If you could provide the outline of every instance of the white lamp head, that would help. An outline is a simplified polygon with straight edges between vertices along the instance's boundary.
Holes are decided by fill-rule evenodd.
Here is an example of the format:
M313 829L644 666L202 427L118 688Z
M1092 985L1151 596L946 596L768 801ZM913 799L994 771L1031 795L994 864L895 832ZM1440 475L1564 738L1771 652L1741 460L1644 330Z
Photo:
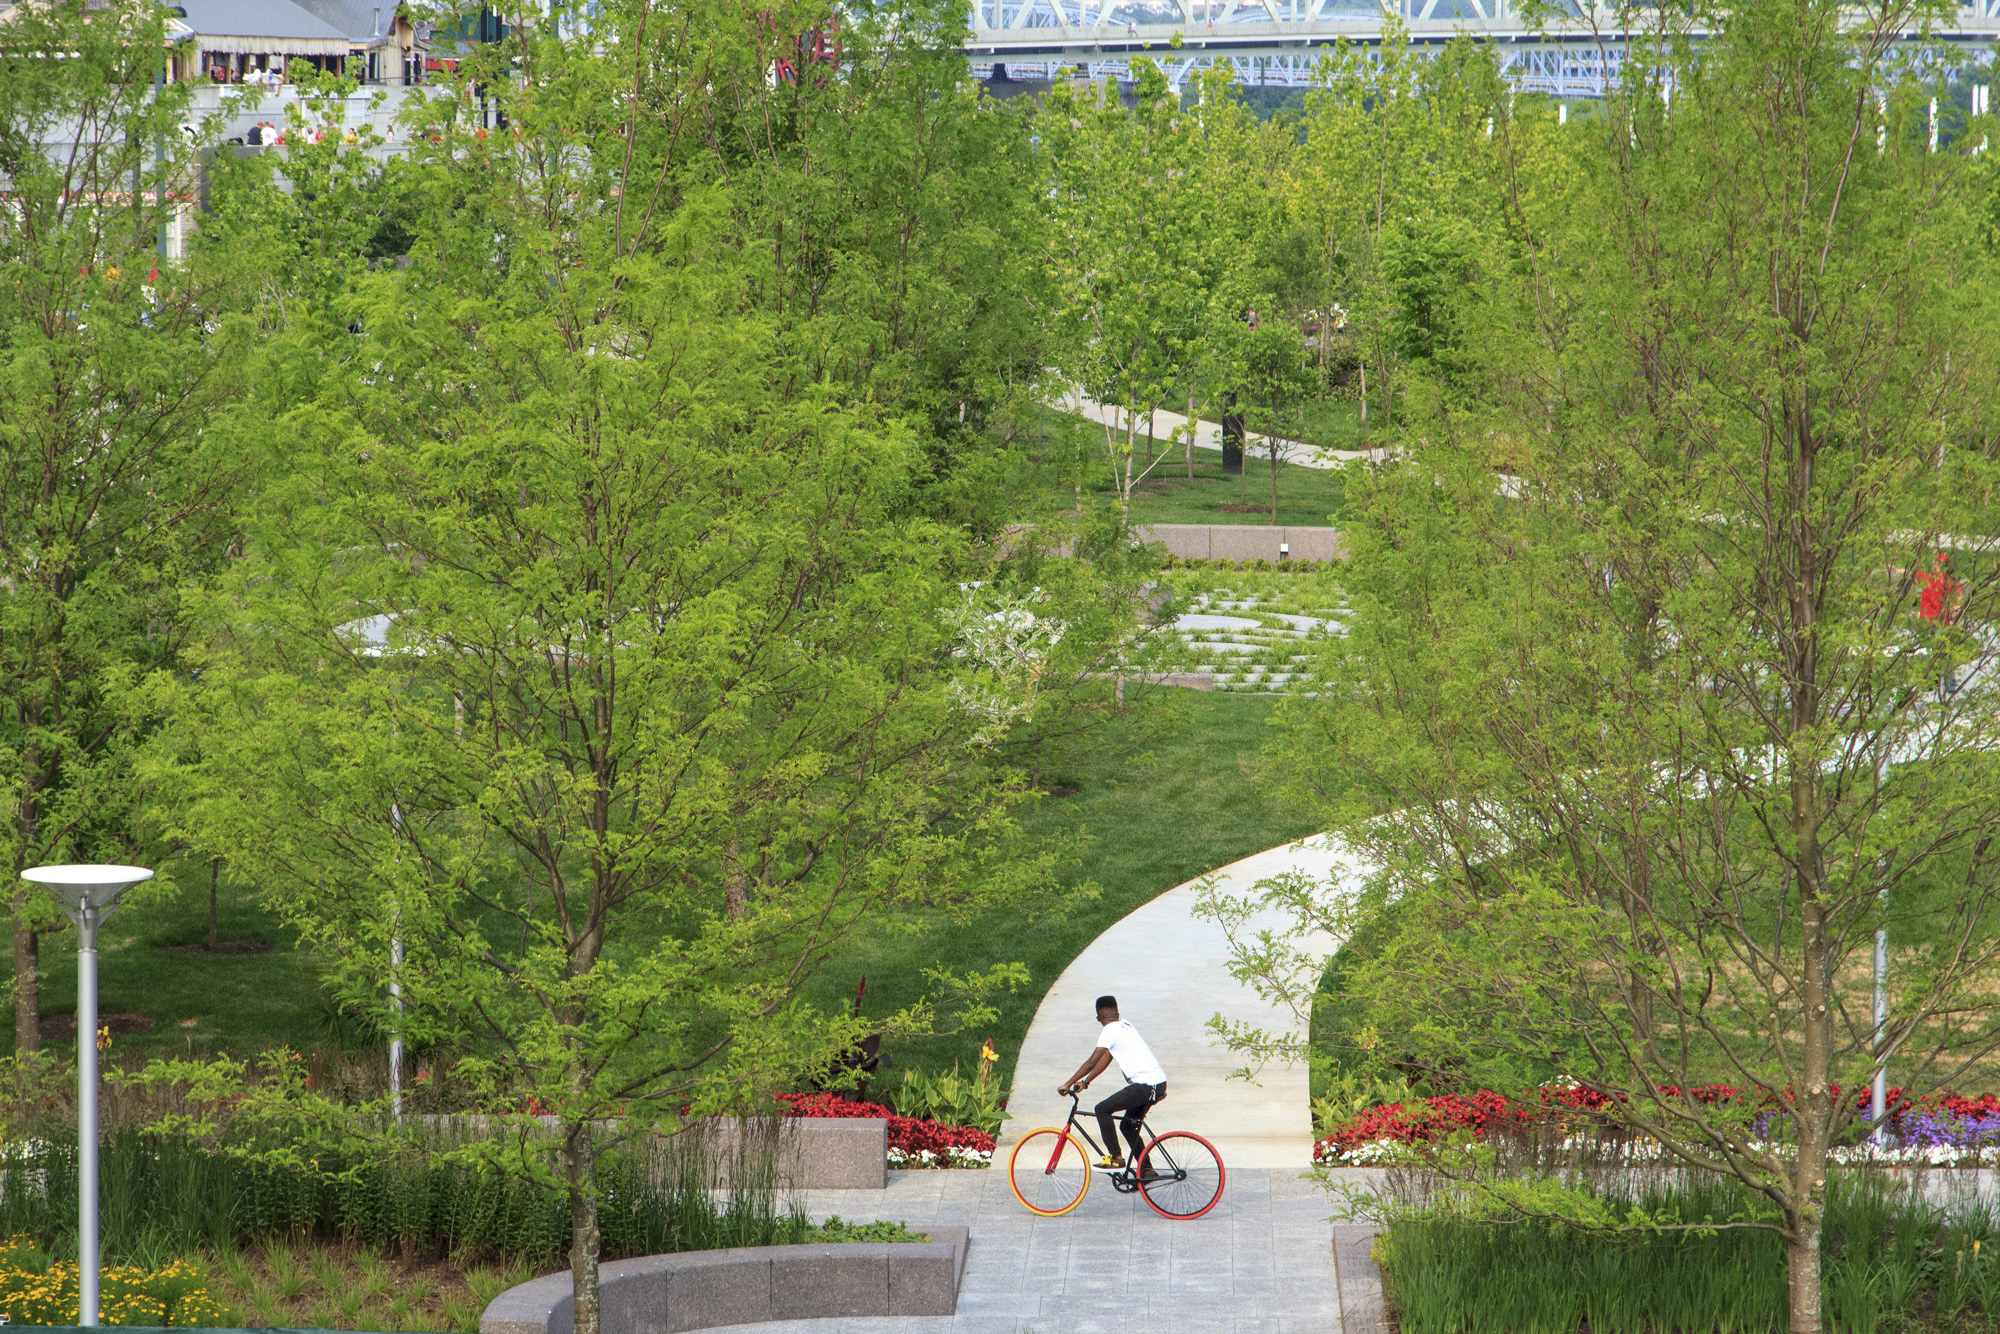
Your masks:
M41 885L56 895L73 921L80 920L83 902L86 896L100 919L107 914L126 890L153 877L154 871L134 866L85 864L34 867L21 872L24 879Z

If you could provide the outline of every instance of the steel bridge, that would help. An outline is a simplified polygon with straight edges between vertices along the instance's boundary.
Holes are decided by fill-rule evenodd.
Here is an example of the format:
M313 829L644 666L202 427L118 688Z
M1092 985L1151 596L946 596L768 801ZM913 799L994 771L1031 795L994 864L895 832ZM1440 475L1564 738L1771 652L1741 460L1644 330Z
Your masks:
M1380 45L1388 20L1400 20L1417 49L1440 46L1463 33L1494 43L1516 87L1557 97L1599 97L1617 77L1632 35L1619 29L1616 12L1573 5L1567 20L1528 26L1509 0L1202 0L973 0L972 35L965 48L978 78L991 78L1001 66L1010 80L1046 80L1063 68L1080 77L1128 79L1131 60L1143 56L1156 61L1177 88L1194 70L1227 63L1246 86L1307 87L1320 60L1341 39L1364 47ZM2000 0L1974 0L1959 6L1955 23L1933 30L1932 37L1969 48L1975 59L1989 63L2000 32Z

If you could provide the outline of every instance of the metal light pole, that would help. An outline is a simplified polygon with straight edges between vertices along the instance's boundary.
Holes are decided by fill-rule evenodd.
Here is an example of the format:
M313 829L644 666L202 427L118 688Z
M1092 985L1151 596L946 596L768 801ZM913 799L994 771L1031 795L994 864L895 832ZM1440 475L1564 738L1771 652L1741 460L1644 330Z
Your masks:
M1887 952L1886 929L1878 929L1875 935L1874 974L1874 1028L1872 1049L1875 1060L1871 1093L1871 1119L1876 1123L1872 1138L1877 1145L1886 1144L1887 1132L1884 1118L1886 1107L1886 1061L1883 1054L1888 1013L1887 980Z
M79 930L78 995L78 1097L80 1172L79 1205L79 1326L92 1328L99 1323L99 1255L97 1089L97 928L127 889L153 877L153 870L125 865L59 865L31 868L22 873L23 878L51 890Z

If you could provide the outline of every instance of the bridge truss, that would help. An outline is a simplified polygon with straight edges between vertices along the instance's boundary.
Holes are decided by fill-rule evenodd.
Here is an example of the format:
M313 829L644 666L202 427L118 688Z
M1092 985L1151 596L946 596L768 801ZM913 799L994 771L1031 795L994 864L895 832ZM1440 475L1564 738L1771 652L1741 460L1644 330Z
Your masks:
M1407 27L1413 47L1438 47L1464 33L1493 42L1517 88L1558 97L1600 97L1617 78L1629 43L1610 10L1576 10L1564 24L1528 27L1508 0L1346 0L973 0L973 35L965 46L977 76L1044 81L1064 68L1081 77L1127 79L1135 57L1154 59L1177 88L1197 69L1227 64L1245 86L1307 87L1320 60L1342 39L1364 47L1379 46L1391 15ZM1959 7L1956 23L1932 33L1934 37L1970 48L1976 59L1987 63L2000 36L2000 0L1974 0Z

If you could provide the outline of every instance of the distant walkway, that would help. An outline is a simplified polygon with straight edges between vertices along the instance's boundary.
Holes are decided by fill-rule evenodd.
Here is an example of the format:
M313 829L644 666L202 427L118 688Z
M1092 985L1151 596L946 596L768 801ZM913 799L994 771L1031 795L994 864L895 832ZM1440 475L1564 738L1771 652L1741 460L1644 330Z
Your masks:
M1335 469L1352 460L1382 458L1385 451L1323 451L1306 442L1280 439L1280 461L1307 468ZM1089 420L1113 426L1121 432L1126 428L1125 408L1100 403L1075 392L1069 399L1070 411ZM1164 439L1184 427L1188 419L1184 414L1161 410L1150 418L1156 439ZM1195 446L1199 448L1219 451L1222 447L1220 425L1200 420L1196 425ZM1246 454L1261 458L1268 457L1265 437L1256 433L1246 433ZM1149 420L1142 415L1138 420L1142 428Z
M1330 1224L1331 1200L1295 1169L1232 1169L1225 1194L1214 1210L1200 1219L1177 1223L1154 1215L1138 1197L1118 1194L1099 1178L1075 1213L1057 1219L1032 1216L1013 1199L1004 1171L893 1171L887 1191L810 1191L802 1203L816 1222L836 1213L851 1222L890 1218L920 1229L926 1224L964 1226L971 1231L956 1317L826 1319L731 1326L744 1334L1242 1334L1387 1334L1377 1274L1367 1255L1374 1227Z
M1243 1062L1210 1039L1206 1023L1216 1013L1275 1032L1294 1030L1297 1023L1231 974L1229 940L1220 924L1194 916L1196 881L1162 894L1109 927L1074 960L1046 994L1022 1045L1010 1086L1009 1113L995 1157L1002 1162L1021 1133L1062 1119L1068 1106L1054 1091L1092 1049L1098 1032L1092 1005L1098 994L1113 994L1156 1054L1168 1076L1169 1096L1155 1114L1161 1127L1194 1131L1214 1142L1228 1167L1303 1170L1309 1165L1312 1142L1308 1072L1301 1066L1264 1068L1256 1083L1228 1078ZM1248 896L1257 882L1290 870L1303 871L1320 884L1335 878L1351 886L1360 874L1351 856L1336 853L1316 839L1261 852L1213 872L1225 893ZM1270 909L1248 923L1245 935L1293 928L1290 914ZM1324 934L1302 944L1325 959L1339 943ZM1118 1086L1114 1069L1084 1096L1094 1101Z

